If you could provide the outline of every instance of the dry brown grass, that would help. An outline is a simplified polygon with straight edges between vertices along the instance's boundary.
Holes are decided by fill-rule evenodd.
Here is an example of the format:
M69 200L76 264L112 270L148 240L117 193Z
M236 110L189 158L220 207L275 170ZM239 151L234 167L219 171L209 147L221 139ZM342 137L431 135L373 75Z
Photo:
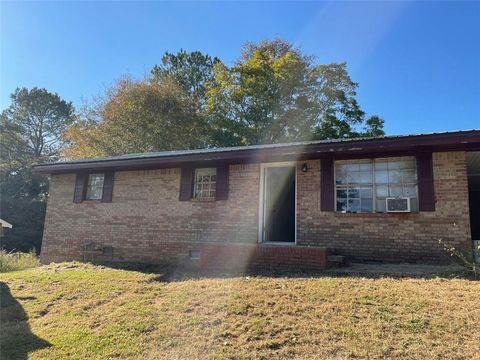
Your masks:
M3 272L22 270L26 269L40 266L40 261L36 254L34 250L32 250L28 253L18 252L9 252L0 249L0 273Z
M156 275L82 265L68 264L0 275L28 319L24 327L12 326L12 306L3 307L2 336L3 358L17 358L29 351L31 358L118 359L196 359L262 359L285 358L348 359L480 359L480 282L463 279L413 279L338 277L242 277L190 279L160 283ZM31 342L17 340L34 337Z

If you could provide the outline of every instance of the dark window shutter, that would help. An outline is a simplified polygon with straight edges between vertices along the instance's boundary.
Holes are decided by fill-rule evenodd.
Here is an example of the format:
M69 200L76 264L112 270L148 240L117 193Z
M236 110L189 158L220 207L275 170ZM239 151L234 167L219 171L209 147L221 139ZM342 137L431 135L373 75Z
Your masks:
M87 174L85 173L77 173L76 175L76 179L74 191L74 195L73 202L76 203L80 203L83 201L85 193L86 187Z
M227 200L228 198L229 186L229 165L227 164L222 164L224 165L219 165L217 168L216 181L216 200Z
M334 200L334 165L333 158L327 158L321 159L321 178L320 195L320 199L321 211L334 211L335 207Z
M417 160L418 191L419 195L419 211L435 211L435 205L434 182L433 175L432 152L426 152L424 153L419 153L416 158Z
M114 171L112 170L110 171L106 171L104 177L104 181L102 198L102 202L112 202L113 189L114 181Z
M188 201L192 198L193 188L193 174L194 172L192 167L182 167L181 170L180 189L179 200L182 201Z

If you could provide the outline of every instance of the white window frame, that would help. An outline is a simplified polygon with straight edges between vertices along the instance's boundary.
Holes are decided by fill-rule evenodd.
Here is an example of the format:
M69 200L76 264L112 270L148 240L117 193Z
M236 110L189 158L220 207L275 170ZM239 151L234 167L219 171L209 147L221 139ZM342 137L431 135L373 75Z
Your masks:
M105 181L105 173L89 173L87 177L87 181L85 191L85 200L89 200L96 201L102 200L103 196L104 187ZM94 177L100 177L101 175L102 179L101 186L99 185L92 186L91 183L91 178ZM99 197L92 197L92 193L91 190L93 187L101 189Z
M375 163L384 161L388 162L413 160L414 164L413 168L415 175L415 182L403 182L403 174L401 183L392 183L392 185L400 185L402 188L408 185L415 187L416 191L415 196L410 196L410 198L417 198L417 209L412 212L418 212L419 201L418 192L418 175L416 165L416 158L413 156L398 156L396 157L366 158L361 159L339 160L334 161L334 170L335 212L340 213L344 212L337 210L337 191L339 187L347 192L347 205L348 203L348 189L351 188L372 188L372 211L357 211L353 213L389 213L386 211L377 211L377 200L385 199L385 207L386 205L386 198L393 197L388 195L385 197L377 197L377 186L390 186L389 178L387 183L377 183L375 179L375 174L376 170ZM337 185L337 165L342 164L359 164L363 163L372 163L372 184L356 184L350 187L349 185ZM359 197L360 205L361 210L361 197ZM407 196L399 196L403 198Z
M195 168L194 174L194 178L193 199L216 199L217 172L217 168ZM207 191L209 196L199 196L199 191L197 187L199 184L203 186L208 185L209 189ZM209 176L211 180L207 181L198 181L198 176ZM212 176L215 176L215 180L212 182ZM200 190L203 194L204 189ZM206 174L198 174L202 172ZM213 191L213 196L212 194Z

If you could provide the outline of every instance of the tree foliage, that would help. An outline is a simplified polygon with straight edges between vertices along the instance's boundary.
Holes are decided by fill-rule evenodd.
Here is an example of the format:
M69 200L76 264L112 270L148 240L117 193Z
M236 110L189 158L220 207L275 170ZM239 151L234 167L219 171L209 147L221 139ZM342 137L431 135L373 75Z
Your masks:
M160 83L168 79L174 79L187 93L192 95L199 105L204 105L206 101L207 84L214 80L213 66L221 61L218 58L209 56L198 51L188 53L182 49L176 54L166 52L162 58L161 64L155 65L151 72L153 81Z
M207 95L208 101L208 109L215 131L214 143L220 145L227 139L227 145L243 145L317 139L339 138L366 135L371 133L382 134L383 121L377 117L365 122L365 114L361 109L355 97L358 84L352 81L347 71L345 63L339 64L316 65L312 57L304 54L287 42L278 39L271 41L264 41L258 44L250 43L243 47L241 57L234 66L229 67L222 63L214 64L215 81L209 83ZM366 128L364 132L358 130L363 124Z
M204 118L198 112L196 101L173 79L167 78L160 82L148 81L136 81L125 79L119 81L109 90L106 98L97 105L96 111L89 112L100 115L100 121L90 117L84 117L68 129L65 134L66 145L63 150L64 156L68 158L81 158L108 155L113 155L136 152L146 152L164 150L173 150L189 148L196 148L205 146Z
M44 156L50 157L54 157L58 155L58 147L62 134L66 128L74 119L74 108L72 104L61 99L58 94L51 93L44 89L40 89L35 87L30 90L23 88L17 88L11 96L12 104L5 110L1 113L3 129L15 135L18 139L13 142L14 146L18 146L15 150L21 149L22 152L27 152L31 158L38 159ZM13 149L4 149L8 151Z
M15 90L11 97L11 105L0 114L0 148L2 161L0 168L0 195L1 217L13 224L4 247L28 250L35 246L39 249L43 228L47 190L47 183L45 178L37 174L32 173L31 166L41 162L58 159L58 150L61 140L61 134L72 122L74 118L74 109L71 103L65 101L56 94L51 93L44 89L34 88L30 89L23 88Z
M314 58L303 53L286 41L277 39L257 43L248 43L242 47L240 57L234 65L228 66L216 58L197 51L189 52L181 50L175 54L166 52L162 58L160 64L153 67L150 77L142 81L120 80L106 92L104 99L87 109L65 134L66 145L62 153L70 159L137 152L284 142L293 141L383 135L383 120L376 115L367 120L356 99L357 84L350 77L345 63L323 65L315 63Z

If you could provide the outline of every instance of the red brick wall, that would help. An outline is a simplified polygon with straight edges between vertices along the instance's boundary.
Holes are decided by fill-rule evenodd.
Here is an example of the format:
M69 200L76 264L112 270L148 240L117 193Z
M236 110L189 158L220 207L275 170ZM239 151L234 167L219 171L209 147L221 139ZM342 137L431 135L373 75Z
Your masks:
M198 266L203 269L210 270L267 270L267 271L280 269L287 270L321 270L325 268L327 263L327 250L323 248L319 247L287 246L280 246L256 244L244 244L223 243L211 244L203 244L197 248L201 252L201 257L198 262Z
M228 200L215 202L197 201L184 202L179 201L180 170L176 169L116 172L112 203L84 202L78 204L72 203L75 174L53 175L50 180L50 188L41 257L44 262L57 261L83 258L83 246L91 242L104 246L113 246L116 260L155 262L165 258L171 261L188 257L188 249L200 242L256 242L258 231L258 195L260 174L258 165L233 165L230 169L230 191Z
M114 249L112 260L153 262L189 260L189 250L198 250L199 244L214 243L243 243L256 244L258 236L260 164L231 165L229 199L225 201L209 202L194 201L179 202L180 169L171 169L116 172L112 203L85 202L78 204L73 203L75 174L53 175L50 180L50 191L41 256L43 262L84 259L83 246L94 241L99 247L110 246ZM433 158L436 200L436 211L406 214L344 214L320 211L320 160L307 161L310 169L306 174L299 171L304 161L298 162L297 183L297 244L332 249L341 254L357 258L382 259L398 261L437 260L441 254L436 239L441 238L452 241L459 247L467 247L470 243L467 178L464 152L435 153ZM88 257L102 257L96 253ZM279 263L275 266L286 266Z

